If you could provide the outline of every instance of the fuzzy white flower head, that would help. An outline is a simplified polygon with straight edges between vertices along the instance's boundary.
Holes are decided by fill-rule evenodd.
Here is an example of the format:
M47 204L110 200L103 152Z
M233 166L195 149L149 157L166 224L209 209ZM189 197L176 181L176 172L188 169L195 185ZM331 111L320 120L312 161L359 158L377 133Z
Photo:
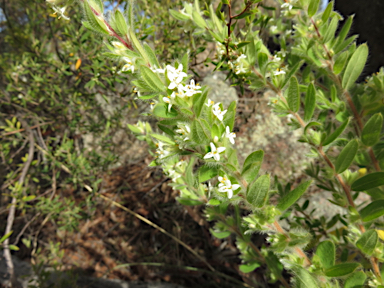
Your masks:
M225 137L229 139L229 141L233 144L235 144L235 142L234 138L236 138L236 134L232 132L230 132L230 127L228 126L226 126L226 131L224 135L223 133L223 137L225 134Z
M190 97L194 95L194 94L201 93L200 89L202 88L197 83L195 86L195 82L192 78L189 85L184 86L182 90L184 90L186 96Z
M212 108L213 108L212 111L215 116L221 121L223 121L223 118L224 116L227 111L227 110L222 111L220 106L218 105L221 103L216 103L218 104L214 104Z
M131 59L127 57L122 57L122 60L126 62L122 68L118 73L118 74L122 74L120 73L130 71L133 73L135 69L135 67Z
M160 160L161 159L169 155L171 153L167 150L164 150L164 144L163 142L159 142L155 145L157 146L157 150L156 152L159 156Z
M166 66L168 79L172 82L168 85L168 89L172 90L179 86L184 78L188 76L184 71L183 73L183 65L181 64L180 63L177 69L172 66L168 65Z
M176 126L179 128L174 131L182 135L183 136L187 136L191 131L189 126L187 125L180 124ZM182 140L185 141L189 140L189 137L186 137Z
M210 143L211 151L212 152L207 153L204 157L204 159L213 158L217 161L221 160L220 159L220 153L224 151L227 148L223 147L218 147L217 149L213 142Z

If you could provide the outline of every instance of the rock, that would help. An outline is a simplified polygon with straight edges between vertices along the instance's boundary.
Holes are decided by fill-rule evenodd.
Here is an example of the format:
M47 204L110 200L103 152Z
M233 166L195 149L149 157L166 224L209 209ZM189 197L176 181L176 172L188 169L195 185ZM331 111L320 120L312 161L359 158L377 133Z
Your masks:
M237 93L235 88L230 86L227 81L225 83L226 75L222 72L217 71L205 77L202 84L207 86L211 89L207 97L215 102L215 103L219 102L223 104L224 108L228 107L232 101L237 101L238 99Z

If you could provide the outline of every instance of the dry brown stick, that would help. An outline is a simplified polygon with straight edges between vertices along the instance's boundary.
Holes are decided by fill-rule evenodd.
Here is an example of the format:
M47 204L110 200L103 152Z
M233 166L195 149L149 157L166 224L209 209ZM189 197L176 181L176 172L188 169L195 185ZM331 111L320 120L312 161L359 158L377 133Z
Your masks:
M4 248L4 257L6 261L7 269L10 279L12 287L16 286L16 280L14 271L14 267L11 254L10 252L9 245L10 238L9 237L3 242ZM32 129L31 131L27 125L26 129L29 133L29 151L28 158L23 168L19 181L20 186L22 186L32 161L34 152L34 139ZM5 235L11 232L14 221L16 209L17 197L13 196L7 220L7 223L5 231Z

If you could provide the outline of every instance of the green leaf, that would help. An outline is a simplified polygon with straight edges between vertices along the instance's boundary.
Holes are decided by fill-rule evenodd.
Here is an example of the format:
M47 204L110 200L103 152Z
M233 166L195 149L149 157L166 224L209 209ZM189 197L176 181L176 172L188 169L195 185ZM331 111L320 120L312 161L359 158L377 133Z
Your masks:
M346 37L347 36L350 29L353 21L354 15L350 15L352 16L349 16L339 33L338 38L337 45L341 45L344 41Z
M371 221L383 215L384 215L384 200L377 200L372 202L361 210L359 212L363 222L366 222Z
M333 10L333 6L334 2L332 0L327 6L322 15L322 21L325 23L329 19L330 15Z
M363 70L367 60L368 54L368 48L366 44L361 44L356 50L350 59L347 66L343 76L342 82L342 86L344 89L348 89L353 85L360 75Z
M347 275L354 272L360 265L359 263L340 263L342 264L333 265L335 266L329 268L325 270L325 275L329 277L339 277Z
M334 38L335 34L338 24L339 21L337 16L334 16L331 21L331 22L328 27L323 39L323 43L327 43L328 42L332 39Z
M304 114L304 119L305 121L309 121L312 117L316 106L316 91L314 86L313 83L310 83L308 87L307 92L305 97Z
M239 266L239 270L244 273L250 273L252 272L259 267L260 267L260 264L258 263L253 263L251 264L243 264Z
M13 232L14 231L10 231L10 232L2 236L1 240L0 238L0 243L3 243L6 239L10 237Z
M209 180L215 177L219 174L217 169L213 167L211 167L207 165L204 165L200 167L198 172L199 178L199 182L201 183Z
M319 287L318 283L317 282L313 276L305 269L301 267L296 267L293 269L295 277L294 279L295 281L295 287L298 288L312 288Z
M317 10L318 11L320 0L311 0L309 5L308 8L308 16L311 17L316 14Z
M154 133L153 132L150 136L159 140L162 142L167 143L173 145L175 145L175 142L168 137L166 136Z
M230 237L231 232L227 231L219 232L220 231L215 231L212 229L210 229L210 233L215 237L219 239L223 239L228 237L229 235Z
M128 35L128 26L123 15L120 11L119 9L116 9L114 16L115 23L119 32L123 35Z
M84 4L84 9L86 17L88 21L84 21L83 24L86 28L91 29L97 32L104 34L109 35L109 33L105 24L105 23L95 16L91 9L89 4L88 1L85 1Z
M351 276L347 278L344 284L344 288L362 288L365 282L367 277L365 273L362 271L358 271L354 273Z
M257 52L256 45L254 39L251 39L251 43L247 46L247 58L251 67L254 65L255 65L257 58Z
M204 89L202 93L203 94L195 94L193 97L193 109L197 118L199 118L203 107L206 102L207 99L208 89Z
M158 92L163 92L167 89L166 88L164 84L157 74L155 73L149 68L143 65L140 68L141 74L143 79L147 84L149 86L155 91Z
M356 246L366 255L370 256L373 252L378 242L379 238L377 233L376 230L370 229L372 230L369 230L364 233L363 234L356 243Z
M148 65L150 62L148 56L140 43L137 38L135 34L131 28L129 31L129 35L132 42L135 48L139 53Z
M189 160L188 164L186 168L185 173L186 184L191 187L194 187L195 181L195 177L193 173L193 169L195 160L195 157L191 157Z
M266 65L268 62L268 55L266 54L267 53L259 52L257 56L259 68L263 75L265 74L265 71Z
M186 52L181 59L181 63L183 66L183 72L187 73L188 71L189 58L189 54L190 53Z
M335 260L336 252L334 243L330 241L324 241L320 243L319 244L317 248L316 253L316 254L319 258L322 266L323 268L327 269L335 265Z
M281 88L284 88L293 75L297 72L303 63L303 61L300 61L298 62L294 65L292 67L285 76L284 82Z
M14 245L10 244L9 247L9 249L15 251L19 251L19 247L18 247Z
M341 73L344 68L346 63L348 59L349 53L348 49L347 51L345 51L338 56L335 62L333 69L335 74L337 75Z
M296 77L294 75L290 80L290 82L288 90L288 100L287 98L288 105L291 111L295 112L295 113L299 111L300 105L300 100L299 85Z
M302 183L297 187L293 190L287 193L280 199L278 205L275 207L281 211L283 211L287 209L292 205L303 195L310 185L311 185L312 181L307 181Z
M260 176L255 182L248 186L246 198L249 203L255 208L261 208L265 203L267 199L270 183L270 177L267 173L267 175Z
M173 17L177 20L181 21L185 21L190 19L190 17L177 11L170 9L169 10L169 11L172 17Z
M357 140L355 139L349 142L343 149L340 153L336 161L335 166L336 173L340 174L341 173L348 169L349 167L352 163L357 153L359 145Z
M246 159L244 163L241 175L242 175L245 180L249 183L250 183L255 180L257 176L261 166L263 160L264 152L263 150L259 150L250 154Z
M177 111L176 111L172 109L170 110L172 111L168 112L168 106L164 103L159 103L154 107L153 114L153 115L158 117L165 118L173 118L177 116L178 115Z
M369 146L373 146L379 142L380 138L380 136L383 124L383 117L381 113L377 113L370 118L365 125L362 132L361 139L364 145Z
M142 134L142 131L136 126L129 124L127 124L128 127L133 133Z
M144 47L144 49L149 58L151 67L152 66L157 66L155 67L160 68L160 65L154 52L151 47L147 44L145 42Z
M366 175L360 178L353 182L351 189L355 191L363 191L374 188L384 185L384 172L375 172Z
M181 204L187 206L193 206L202 205L203 203L201 201L193 199L185 198L177 198L176 200Z
M322 145L325 146L330 144L337 139L337 137L341 135L341 134L345 129L349 123L350 118L349 118L339 126L333 133L326 137L327 138L323 141Z
M206 24L204 19L202 17L198 11L194 10L193 9L192 16L192 17L194 21L197 26L204 29L206 28Z
M192 124L191 131L192 140L197 143L200 144L208 143L210 138L209 138L200 122L198 120L194 120Z

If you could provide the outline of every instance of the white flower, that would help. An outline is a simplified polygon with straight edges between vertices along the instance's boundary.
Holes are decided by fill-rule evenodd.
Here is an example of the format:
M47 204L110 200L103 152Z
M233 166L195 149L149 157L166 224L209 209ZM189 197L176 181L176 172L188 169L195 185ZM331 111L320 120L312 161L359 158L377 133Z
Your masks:
M207 103L205 105L208 107L212 106L214 103L215 102L210 99L208 99Z
M177 69L169 65L166 66L168 79L171 81L171 82L167 88L172 90L174 89L180 85L183 79L183 78L189 76L184 72L182 71L183 67L182 63L181 65L180 63Z
M150 67L150 69L155 73L161 73L161 74L165 73L165 69L157 68L157 66L152 67L154 68Z
M218 103L213 105L213 109L212 111L215 116L221 121L223 121L223 118L224 114L228 111L226 110L222 111L220 106L218 105L221 103Z
M164 144L163 142L159 142L155 145L157 146L157 150L156 153L158 154L160 159L161 159L169 155L170 153L169 151L165 150L164 150L163 146L164 148Z
M274 55L272 61L273 62L277 62L281 61L281 58L276 55Z
M204 159L212 158L212 157L217 161L221 160L220 159L220 155L218 154L222 152L227 148L223 147L218 147L217 149L213 142L210 143L211 151L212 152L207 153L204 157Z
M232 184L231 181L224 176L225 177L219 177L219 181L222 183L219 183L219 187L218 191L221 192L226 192L229 199L232 198L233 194L233 190L234 191L241 187L240 186L239 184Z
M53 14L57 14L58 15L58 19L62 18L66 20L70 20L70 18L64 15L65 9L66 11L66 6L61 8L58 7L54 5L53 7L52 5L52 9L56 12Z
M189 126L187 125L181 125L183 124L180 125L179 123L178 128L180 128L174 131L184 136L188 135L190 132L191 131ZM189 137L186 137L182 140L185 141L189 140Z
M219 140L218 136L215 136L213 141L215 142L213 143L217 143Z
M126 72L130 70L133 74L135 68L131 59L127 57L123 57L122 60L124 60L126 63L118 73L119 74L123 73L121 72Z
M173 182L176 182L176 179L181 177L181 175L174 170L170 169L169 171L168 169L168 176L171 177Z
M201 92L202 91L198 90L202 88L197 83L195 86L195 81L192 79L190 82L190 84L185 86L182 90L184 90L186 92L185 95L186 96L190 97L193 96L193 95Z
M150 109L152 112L154 108L157 103L158 102L154 101L150 103Z
M235 144L235 142L234 138L236 138L236 134L232 132L230 132L230 127L228 126L227 125L226 130L225 137L229 139L229 141L233 144ZM224 137L224 134L223 135Z
M283 3L281 6L281 8L288 8L288 10L291 10L293 7L291 4L286 2L287 3Z
M238 63L237 65L236 63L235 70L235 74L239 75L237 74L247 73L247 70L243 67L243 63Z
M173 92L170 96L164 97L163 96L163 100L164 102L169 104L168 107L168 112L170 112L173 102L172 104L172 100L174 100L175 96L175 92Z
M241 54L237 59L238 63L239 61L240 63L241 59L245 59L246 57L246 55L245 54Z
M276 76L279 75L283 75L287 73L283 70L278 68L275 72L272 73Z
M278 27L275 25L274 25L270 27L270 31L273 33L277 32Z

